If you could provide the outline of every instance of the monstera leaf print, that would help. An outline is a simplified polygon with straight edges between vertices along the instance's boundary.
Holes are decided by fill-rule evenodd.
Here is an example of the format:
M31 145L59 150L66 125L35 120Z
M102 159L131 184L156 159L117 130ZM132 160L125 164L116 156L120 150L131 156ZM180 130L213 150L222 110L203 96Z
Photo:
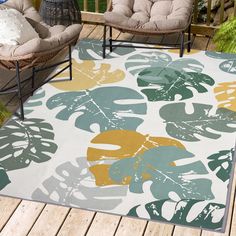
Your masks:
M102 87L104 88L99 88L89 91L73 92L61 93L54 96L47 101L47 106L50 110L61 106L61 111L55 117L61 120L67 120L75 113L79 113L75 121L75 126L83 130L94 132L91 127L94 124L98 124L101 132L102 131L113 129L128 129L135 130L144 120L138 116L146 114L147 106L143 101L143 97L136 91L128 88L120 87Z
M10 183L10 181L6 172L4 168L0 166L0 191Z
M38 200L51 203L75 207L79 207L96 210L111 210L118 206L122 202L122 198L127 195L127 186L112 186L108 188L106 187L98 187L93 184L93 179L91 175L88 170L88 164L85 158L81 157L76 159L73 163L69 162L69 161L58 166L55 171L55 174L43 181L42 186L38 188L33 192L32 197L33 200Z
M206 202L199 200L181 200L177 202L167 199L161 200L152 202L145 205L145 210L148 214L151 220L157 220L166 222L170 222L174 224L178 224L190 226L197 227L212 229L218 229L222 228L223 224L224 215L225 209L225 205L220 204L212 202ZM138 213L140 206L136 206L129 211L128 216L139 216L141 217ZM194 215L192 209L194 209L195 214Z
M195 161L191 160L194 155L183 149L172 146L161 146L163 147L154 148L147 151L143 154L135 157L120 160L111 165L109 173L112 180L118 183L122 183L127 181L127 178L130 182L129 185L129 189L131 192L140 194L144 192L143 188L143 184L148 181L151 181L150 191L155 198L160 199L168 198L169 194L173 192L178 195L179 198L196 199L212 199L213 195L211 191L212 181L203 176L208 173L204 165L199 161ZM187 159L185 164L179 165L175 162L182 159Z
M93 39L84 39L79 42L75 48L78 52L78 57L82 60L94 60L101 59L103 58L103 54L102 41ZM133 48L123 48L117 47L119 48L113 48L113 53L111 53L107 51L106 59L117 57L119 57L135 51L135 49Z
M100 145L101 149L89 147L87 153L87 157L88 161L96 163L89 168L95 177L97 186L115 185L118 183L110 178L109 173L111 165L111 161L115 161L137 156L142 154L146 151L153 148L161 146L175 146L180 148L185 149L183 145L180 142L173 139L162 137L153 137L149 135L144 135L140 133L134 131L128 130L110 130L102 133L98 135L91 141L91 145L95 144L96 146ZM120 148L114 148L108 149L103 149L102 145L108 145ZM127 178L126 180L119 184L125 185L130 183L130 179Z
M221 83L214 89L215 95L216 93L216 98L220 104L219 103L219 107L226 108L228 109L236 112L236 81L232 82Z
M45 96L45 91L41 88L39 89L35 92L33 96L31 96L29 100L24 104L25 113L26 115L32 113L36 107L42 106L43 104L42 100Z
M216 171L216 176L222 180L224 182L229 180L232 169L232 165L234 156L234 149L230 149L232 150L224 150L212 155L208 157L209 162L208 164L209 168L213 171Z
M43 120L39 119L28 119L25 121L12 120L1 129L0 136L0 164L6 171L18 169L28 167L32 161L38 163L47 161L52 158L50 154L54 154L57 150L57 146L54 142L54 135L52 126Z
M212 139L217 139L221 137L220 132L234 133L236 130L235 126L236 122L236 112L231 111L227 109L221 108L217 109L216 114L211 114L212 106L210 105L193 103L194 112L188 114L185 109L186 103L177 103L163 106L160 110L160 116L165 120L167 133L172 137L182 140L192 142L196 141L200 141L199 136L206 137Z
M178 95L180 96L179 100L189 99L193 97L193 93L191 89L196 89L198 93L205 93L209 91L204 87L206 85L213 86L215 82L211 77L207 75L202 73L178 71L178 70L167 67L152 67L147 69L146 69L139 73L138 78L138 83L139 87L146 87L142 91L147 97L149 101L172 101L176 100L176 96Z
M77 63L74 59L73 62L73 80L64 82L52 83L52 86L56 87L58 89L65 91L73 91L84 90L88 89L105 84L113 83L118 82L124 79L125 77L125 73L121 70L112 70L110 64L105 64L103 63L97 67L94 61L85 61L81 63ZM68 69L67 71L62 73L56 77L60 79L63 78L69 79L69 74Z
M221 63L220 65L220 69L225 72L232 74L235 74L236 76L236 59L234 60L228 60L226 61Z
M149 68L164 67L171 68L178 71L182 72L186 71L191 72L197 72L199 73L203 71L204 65L198 61L194 59L180 59L173 61L172 60L171 56L165 53L156 51L155 52L151 52L133 55L128 58L125 64L126 68L131 74L136 75L138 74L145 69Z
M236 59L236 55L234 54L230 54L218 52L208 51L207 50L205 54L209 57L216 59L223 59L225 60Z

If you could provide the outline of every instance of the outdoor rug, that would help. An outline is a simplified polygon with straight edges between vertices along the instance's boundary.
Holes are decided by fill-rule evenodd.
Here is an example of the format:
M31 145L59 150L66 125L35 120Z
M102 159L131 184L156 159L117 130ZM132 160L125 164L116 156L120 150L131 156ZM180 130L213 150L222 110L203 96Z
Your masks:
M117 49L104 60L101 59L102 51L101 42L92 40L80 41L73 52L73 81L50 83L42 87L25 104L26 118L24 122L14 117L0 130L0 194L20 198L134 217L219 231L225 228L234 168L234 153L236 126L236 55L197 51L180 58L177 52L173 51L146 49ZM56 79L68 79L67 71Z

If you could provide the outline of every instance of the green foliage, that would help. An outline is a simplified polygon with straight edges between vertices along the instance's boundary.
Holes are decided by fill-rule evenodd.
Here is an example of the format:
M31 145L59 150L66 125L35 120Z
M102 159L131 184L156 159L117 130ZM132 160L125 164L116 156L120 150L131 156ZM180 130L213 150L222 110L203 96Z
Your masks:
M1 127L4 121L11 116L11 113L7 111L7 110L4 105L3 106L0 102L0 127Z
M236 36L235 38L236 30L236 17L232 19L231 19L223 24L217 32L213 40L216 45L217 49L217 50L222 51L228 53L236 53Z

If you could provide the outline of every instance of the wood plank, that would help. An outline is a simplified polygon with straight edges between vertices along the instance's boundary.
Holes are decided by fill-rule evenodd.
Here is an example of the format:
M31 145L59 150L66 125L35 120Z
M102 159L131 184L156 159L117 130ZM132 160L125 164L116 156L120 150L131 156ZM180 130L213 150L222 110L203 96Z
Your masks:
M101 25L97 25L95 28L88 37L88 38L95 39L102 39L103 35L103 33L104 27Z
M88 24L84 24L81 32L79 38L79 40L86 38L87 38L96 27L96 25Z
M128 235L142 236L146 228L147 222L148 221L137 219L125 217L123 217L120 223L116 233L115 236L130 236Z
M19 199L4 197L0 197L0 232L10 218L12 214L13 214L15 210L18 206L20 204L21 200Z
M114 235L121 218L120 216L107 214L101 213L97 213L94 219L93 220L92 224L89 229L86 235L89 236L99 235L100 236Z
M208 38L203 36L196 36L193 41L192 48L193 49L202 50L206 50L207 48L208 42Z
M235 199L234 199L236 188L235 190L236 184L236 170L234 173L234 180L233 180L231 196L230 205L228 215L227 224L225 233L217 233L203 230L201 236L228 236L230 235L231 221L232 217L233 209L235 206L234 201L235 203ZM230 236L234 236L236 235L232 235Z
M201 229L196 229L185 227L179 226L175 226L175 227L174 231L173 236L191 236L189 235L194 236L200 236L201 234Z
M149 222L145 231L144 236L172 236L173 230L174 230L174 226L172 225L163 224L154 222Z
M1 233L1 236L26 236L29 231L37 218L43 209L45 205L46 204L29 201L25 201L25 200L20 203L20 204L8 222L3 229Z
M206 50L209 51L216 51L216 46L213 41L212 38L209 38L208 44Z
M65 221L62 226L57 235L60 236L72 236L85 235L86 231L87 232L90 225L95 215L95 212L82 210L78 209L71 209L71 210Z
M45 236L49 235L51 236L56 235L60 227L67 215L70 209L65 207L58 206L52 205L46 205L46 206L35 223L34 224L30 231L28 235L31 236L39 236L37 235Z

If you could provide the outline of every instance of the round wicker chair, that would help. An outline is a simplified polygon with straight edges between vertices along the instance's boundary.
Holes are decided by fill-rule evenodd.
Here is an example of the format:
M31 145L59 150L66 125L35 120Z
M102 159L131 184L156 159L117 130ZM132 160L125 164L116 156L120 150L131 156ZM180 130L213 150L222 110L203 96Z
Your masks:
M68 67L70 70L70 79L72 79L72 71L71 48L77 41L82 28L81 24L74 24L67 27L66 26L58 25L52 27L44 23L38 13L33 6L31 0L8 0L7 2L0 5L0 9L13 8L22 13L40 36L40 38L33 39L22 45L11 46L9 45L0 45L0 67L5 69L15 71L17 75L0 89L0 95L12 93L18 93L20 104L20 117L23 121L24 117L23 100L24 95L22 93L22 84L29 80L32 80L32 93L35 89L34 85L35 73L63 64L68 61L68 65L60 71L64 71ZM60 52L66 48L69 50L69 58L53 65L41 67L47 62L52 59ZM29 78L21 78L21 72L32 67L32 76ZM9 86L10 82L15 80L16 84L12 86ZM52 77L46 80L45 80L43 84L54 78Z
M115 28L123 32L140 35L145 35L152 36L169 34L180 33L180 42L178 46L169 44L167 45L163 43L164 46L180 49L180 57L183 57L185 45L186 45L189 53L191 49L191 24L193 8L193 0L111 0L107 11L104 15L105 22L104 26L103 49L103 57L105 58L106 47L109 47L111 52L114 47L128 47L131 45L123 44L119 44L113 45L113 42L127 42L125 41L112 39L112 28ZM109 44L106 43L107 37L107 25L110 29L109 36ZM146 47L142 46L134 46L138 48L153 48L157 49L157 47ZM185 32L188 31L188 39L185 43ZM165 47L161 47L163 50Z

